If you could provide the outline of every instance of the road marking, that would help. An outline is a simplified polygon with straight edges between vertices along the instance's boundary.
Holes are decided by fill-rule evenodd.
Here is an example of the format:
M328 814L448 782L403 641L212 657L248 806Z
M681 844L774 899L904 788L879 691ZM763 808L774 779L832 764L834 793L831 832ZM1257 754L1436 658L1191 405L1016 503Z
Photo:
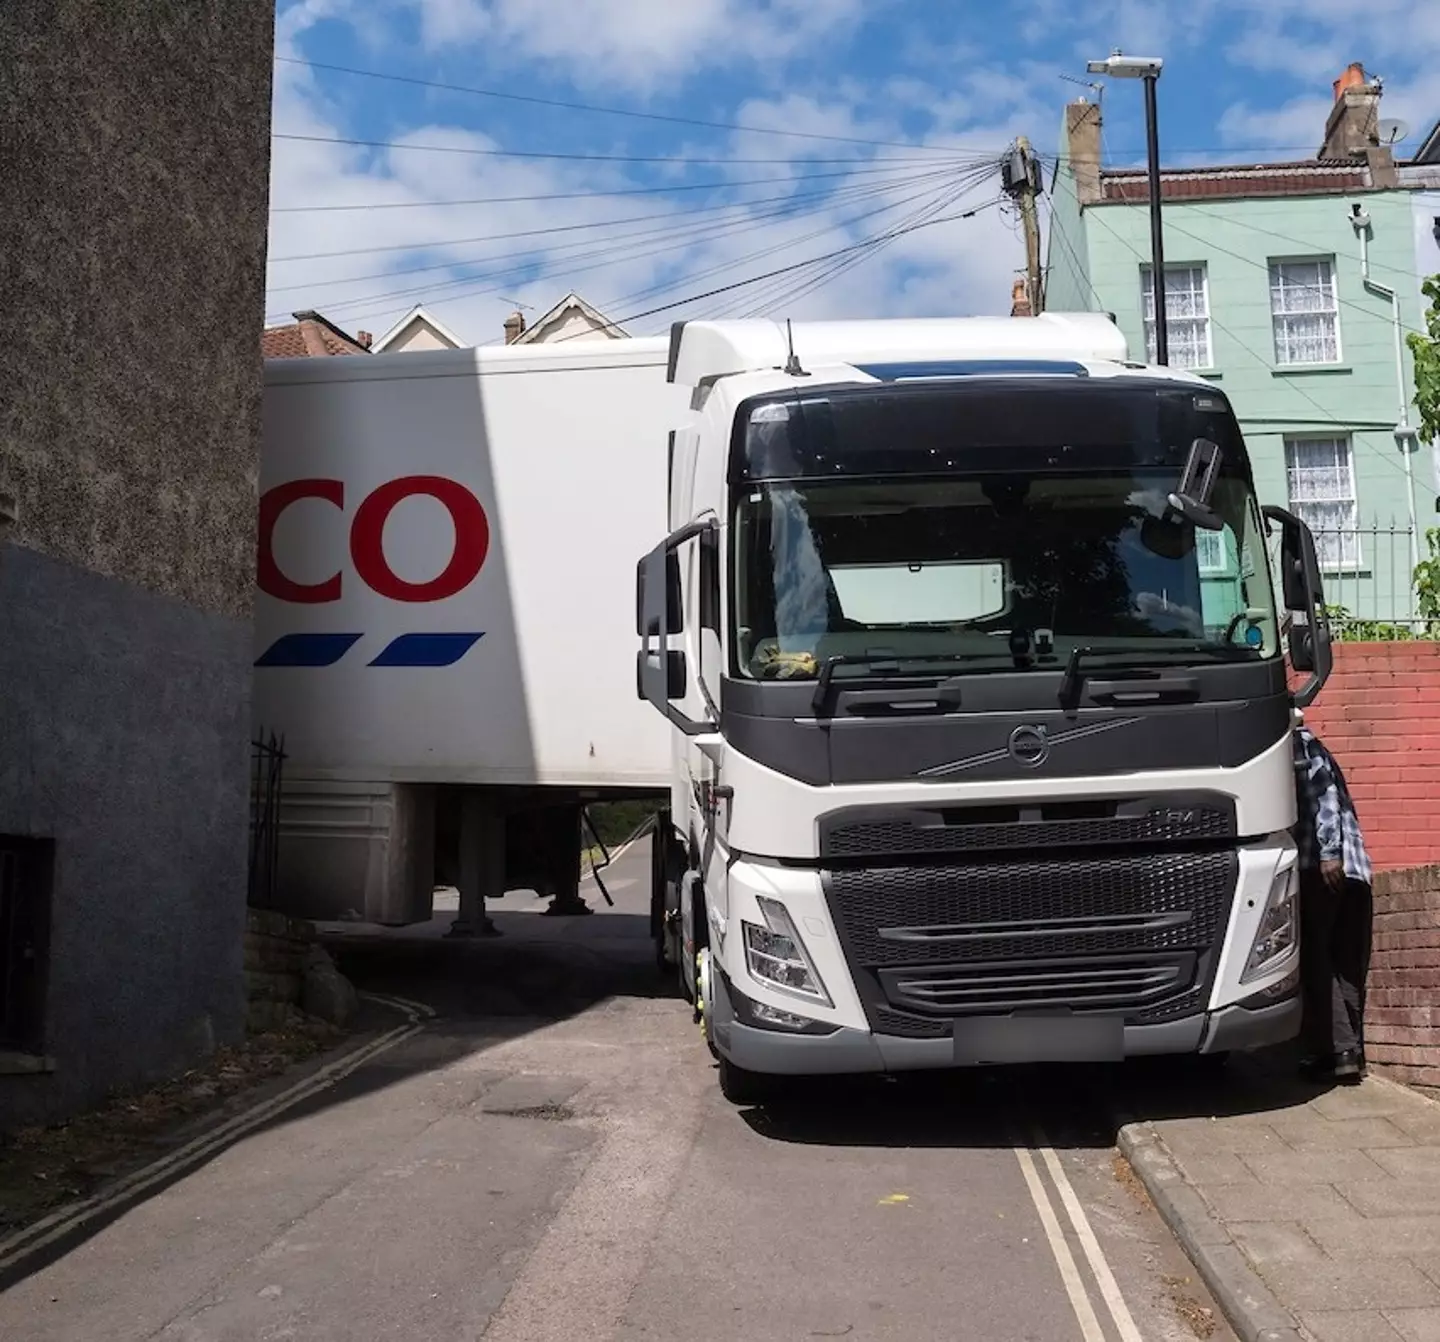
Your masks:
M1057 1154L1045 1141L1043 1133L1036 1133L1036 1143L1057 1190L1098 1285L1102 1297L1119 1334L1122 1342L1143 1342L1092 1227Z
M421 1031L434 1012L424 1005L364 992L361 996L402 1010L409 1020L320 1068L316 1072L269 1099L220 1124L169 1153L120 1178L99 1193L64 1206L28 1226L0 1240L0 1274L108 1212L118 1209L155 1185L175 1177L304 1100L328 1088L370 1060Z
M1064 1284L1085 1342L1105 1342L1104 1334L1090 1301L1078 1268L1037 1168L1032 1152L1025 1147L1015 1146L1014 1151Z

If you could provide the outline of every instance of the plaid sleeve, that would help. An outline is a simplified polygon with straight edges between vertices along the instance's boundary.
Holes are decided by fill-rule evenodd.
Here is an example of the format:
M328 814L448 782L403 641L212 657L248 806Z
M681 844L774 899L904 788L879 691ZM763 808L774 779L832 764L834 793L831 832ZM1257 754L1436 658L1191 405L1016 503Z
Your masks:
M1307 789L1313 807L1314 823L1319 859L1323 861L1343 860L1344 855L1344 839L1341 802L1336 780L1323 750L1308 750Z

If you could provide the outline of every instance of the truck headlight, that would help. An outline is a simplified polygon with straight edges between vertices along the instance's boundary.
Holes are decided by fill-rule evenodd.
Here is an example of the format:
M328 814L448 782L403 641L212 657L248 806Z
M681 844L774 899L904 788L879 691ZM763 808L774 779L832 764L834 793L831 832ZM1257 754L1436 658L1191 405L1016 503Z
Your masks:
M1276 873L1241 980L1246 984L1264 973L1298 944L1298 882L1296 869L1292 865Z
M829 1006L833 1005L820 977L784 905L770 898L756 897L765 927L742 920L747 966L750 974L758 981L790 994Z

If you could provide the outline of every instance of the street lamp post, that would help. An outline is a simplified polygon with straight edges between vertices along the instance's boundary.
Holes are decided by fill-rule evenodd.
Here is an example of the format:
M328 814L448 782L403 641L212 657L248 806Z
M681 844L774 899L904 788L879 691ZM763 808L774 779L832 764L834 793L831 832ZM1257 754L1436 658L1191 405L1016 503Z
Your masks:
M1156 363L1168 365L1168 314L1166 308L1158 130L1157 85L1163 65L1163 59L1125 56L1117 49L1105 60L1088 62L1087 72L1122 78L1141 78L1145 86L1145 97L1152 263L1152 287L1156 340Z

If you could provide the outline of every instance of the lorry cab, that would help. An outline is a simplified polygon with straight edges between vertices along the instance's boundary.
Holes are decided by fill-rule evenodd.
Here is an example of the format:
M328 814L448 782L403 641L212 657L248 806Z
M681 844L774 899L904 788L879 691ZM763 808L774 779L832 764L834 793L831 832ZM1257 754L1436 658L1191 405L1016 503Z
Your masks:
M1328 675L1329 653L1313 539L1289 512L1259 506L1244 441L1226 397L1200 377L1130 362L1122 334L1105 316L1050 314L1041 317L804 324L686 323L672 331L667 377L690 391L690 412L670 437L669 533L639 562L637 691L672 724L671 802L654 871L654 934L705 1023L727 1093L744 1099L776 1074L877 1071L1024 1061L1117 1059L1140 1053L1220 1053L1293 1036L1299 1014L1291 723ZM1293 694L1286 679L1289 666L1309 678Z

